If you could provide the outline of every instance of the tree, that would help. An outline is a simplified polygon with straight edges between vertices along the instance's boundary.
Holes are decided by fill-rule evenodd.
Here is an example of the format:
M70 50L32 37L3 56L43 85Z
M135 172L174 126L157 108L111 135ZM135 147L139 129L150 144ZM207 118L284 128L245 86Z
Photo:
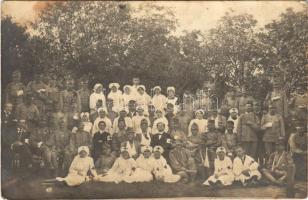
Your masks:
M278 70L282 72L285 76L284 87L288 93L292 92L303 80L308 74L308 58L307 54L308 50L308 10L307 8L299 12L295 12L290 8L286 10L286 12L281 14L279 21L274 21L265 26L264 32L259 35L259 37L263 44L265 63L264 70L267 76L271 76L274 70Z

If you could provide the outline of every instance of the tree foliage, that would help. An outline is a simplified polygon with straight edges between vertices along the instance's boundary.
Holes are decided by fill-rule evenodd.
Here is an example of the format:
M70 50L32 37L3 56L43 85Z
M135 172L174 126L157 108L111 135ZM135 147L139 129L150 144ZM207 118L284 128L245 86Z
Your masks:
M289 9L277 20L270 23L261 29L257 27L257 22L252 15L228 13L219 20L216 26L207 32L196 30L177 36L173 34L178 24L172 11L152 3L143 3L138 7L126 2L101 2L70 1L55 3L47 7L32 25L35 34L30 37L25 31L25 27L19 27L9 18L2 19L2 68L5 73L11 73L12 69L21 69L28 72L40 70L63 78L70 71L77 77L88 76L92 83L98 81L105 84L116 80L122 85L128 83L133 76L140 76L143 83L149 87L159 84L164 87L174 85L180 94L185 88L195 89L201 86L203 82L209 78L211 74L215 74L220 83L220 96L224 95L229 87L235 87L244 86L253 90L257 97L262 100L268 91L270 77L275 69L284 70L287 76L285 83L289 92L293 91L301 78L307 75L308 19L307 9L299 12Z

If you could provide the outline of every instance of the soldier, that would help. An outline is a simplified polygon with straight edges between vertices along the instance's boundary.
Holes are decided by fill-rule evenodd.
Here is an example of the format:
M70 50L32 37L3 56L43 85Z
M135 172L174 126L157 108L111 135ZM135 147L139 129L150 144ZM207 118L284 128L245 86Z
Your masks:
M80 97L77 91L74 90L74 81L72 78L68 78L66 81L66 89L60 92L60 98L59 102L61 111L63 112L66 119L67 125L70 130L74 125L74 116L77 120L78 119L81 108L81 104Z
M52 133L48 125L47 119L46 118L42 118L39 123L39 127L37 127L35 131L32 132L29 141L31 147L32 153L32 154L42 158L46 171L45 171L47 176L53 176L57 169L57 156L55 151L54 150L54 144L52 140Z
M127 141L127 137L126 133L127 127L124 118L119 118L118 123L118 125L117 132L114 132L112 136L112 143L111 148L112 146L112 152L113 150L118 157L120 154L121 143L124 143L122 142Z
M112 125L116 117L117 118L119 114L119 113L114 111L113 106L113 100L109 98L107 98L107 118L108 116L109 120L110 118Z
M91 93L91 92L88 85L88 79L87 81L84 77L83 79L81 79L79 83L80 89L78 90L78 94L80 98L81 110L80 108L81 112L88 112L90 111L89 102L90 97Z
M238 137L239 135L239 140L246 153L250 156L254 158L256 158L257 138L257 133L260 128L260 121L253 111L252 102L247 102L246 107L246 113L241 115L238 120L237 131Z
M206 177L206 168L204 167L209 167L209 166L204 164L207 162L208 165L208 157L206 153L206 147L204 141L203 135L199 134L199 129L197 124L195 122L191 127L191 131L192 135L187 138L187 143L186 141L187 146L191 152L192 156L194 159L196 164L197 172L197 177L201 177L199 179L203 181ZM205 162L206 159L207 161Z
M12 82L8 84L5 90L5 102L7 103L11 103L13 106L14 111L20 103L21 104L23 101L24 96L26 92L26 88L24 84L21 81L21 75L20 71L17 71L17 70L13 72L12 77Z
M292 156L296 167L296 171L295 178L298 180L306 180L307 174L307 130L305 126L301 125L300 124L297 128L296 126L296 132L291 134L291 135L288 142L290 147L290 151L292 152Z
M238 105L239 115L240 115L244 114L246 110L246 106L247 102L254 102L254 98L249 94L245 87L243 87L242 86L241 95L238 100Z
M274 149L275 145L280 137L285 138L285 130L284 121L281 115L276 113L276 109L275 105L270 104L269 106L269 110L268 114L267 114L262 117L261 124L261 128L264 132L263 139L265 150L265 154L267 159L275 150Z
M228 117L230 109L234 108L238 110L239 104L236 92L236 89L234 88L232 88L230 92L226 94L221 104L221 106L222 114L227 117Z
M4 169L9 169L11 164L12 158L11 145L14 141L14 132L16 128L16 124L14 121L14 117L12 113L13 109L13 105L10 103L6 103L4 108L1 113L1 129L2 129L1 133L2 149L2 153L1 162Z
M276 143L276 151L270 155L270 156L267 163L267 167L263 169L262 170L263 174L267 180L274 184L281 186L285 184L288 179L288 176L294 176L295 168L295 166L292 158L289 152L286 152L285 149L284 138L279 138ZM292 168L292 174L288 174L288 168Z
M70 152L73 154L70 156L73 156L77 155L77 151L80 146L84 146L91 147L92 143L91 138L91 136L88 132L84 131L84 125L83 123L79 123L79 127L78 128L76 127L73 128L70 139Z
M289 114L287 97L285 92L282 87L283 85L283 81L282 83L281 77L274 77L273 84L273 91L269 92L266 97L265 102L265 106L268 106L271 102L271 104L275 105L278 114L279 114L285 119L287 118Z
M67 129L65 125L65 121L64 117L60 117L58 121L57 122L56 127L53 131L52 135L51 140L54 145L52 149L52 151L56 153L57 162L58 170L57 174L66 174L68 171L68 169L72 160L72 152L70 152L70 140L71 132Z
M17 121L19 121L24 120L27 125L29 131L32 132L35 128L39 120L40 116L39 110L38 109L34 103L34 99L32 96L28 95L26 95L25 98L24 102L23 102L19 105L18 106L15 111L16 111L15 116Z
M299 86L298 85L296 93L292 99L291 102L291 107L294 113L294 116L300 121L307 121L308 99L308 95L306 91L305 90L306 85L303 84Z
M43 74L39 73L35 74L34 75L34 80L28 83L27 88L27 93L31 95L34 99L34 103L37 107L40 113L45 113L45 104L47 99L48 101L47 86L43 81Z
M203 134L204 141L207 148L207 152L209 165L209 174L213 174L214 170L214 162L216 155L216 148L222 145L222 142L221 133L215 129L215 122L213 119L209 119L208 122L208 130L207 132Z
M193 182L195 179L197 171L196 168L195 162L191 155L190 151L184 147L183 141L180 139L176 139L175 142L175 148L173 149L169 152L170 164L172 168L175 173L181 176L181 181L184 183Z
M226 154L233 160L233 159L235 156L235 148L239 145L238 136L237 134L233 132L234 126L234 122L230 120L228 120L227 123L227 127L225 132L226 133L222 135L222 145L225 149L226 150Z
M12 138L10 139L12 152L13 153L12 166L14 168L19 168L24 169L31 168L32 166L32 154L30 150L29 143L29 139L31 134L28 129L25 120L21 120L17 123L17 127L15 130L12 135Z
M138 91L140 84L140 78L139 77L135 77L132 79L133 85L131 86L131 90L133 91L131 91L133 95L137 96L138 95Z

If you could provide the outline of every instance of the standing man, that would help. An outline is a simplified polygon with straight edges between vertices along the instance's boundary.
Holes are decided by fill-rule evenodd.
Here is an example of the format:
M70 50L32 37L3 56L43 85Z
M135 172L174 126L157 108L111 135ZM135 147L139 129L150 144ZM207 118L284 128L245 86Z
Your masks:
M254 158L256 158L257 143L257 133L260 127L260 121L253 111L253 104L250 100L246 105L246 113L242 114L239 118L237 128L237 133L239 137L239 141L241 142L243 148L248 155Z
M74 117L78 119L79 114L81 109L81 104L80 97L78 93L74 88L74 81L72 78L68 78L66 81L66 89L60 92L60 100L59 102L61 111L63 112L69 129L73 128L74 118Z
M250 95L249 94L245 87L243 87L241 91L241 95L238 101L238 105L239 115L244 114L246 110L245 111L245 107L248 101L249 101L253 102L254 100L254 98Z
M269 92L270 93L266 96L265 103L267 105L271 103L271 104L275 105L278 114L280 114L285 120L287 116L288 118L288 105L286 93L283 89L282 86L283 86L282 81L280 77L275 77L273 81L273 91Z
M296 179L307 180L307 128L302 125L298 125L300 126L296 127L296 132L291 134L291 135L288 142L296 168L296 172L295 177Z
M78 94L80 97L81 108L81 112L88 112L90 111L89 102L90 97L91 93L91 92L88 85L88 80L87 80L84 78L83 77L80 81L79 86L80 84L80 89L78 90Z
M5 92L5 101L6 103L10 103L13 105L13 109L15 110L17 106L23 102L23 97L26 91L26 87L25 86L21 81L21 75L20 71L14 71L12 75L12 82L7 85Z
M276 113L276 109L275 105L270 104L269 107L269 112L265 115L262 118L261 124L261 128L264 132L263 139L265 150L265 154L267 159L275 150L275 146L278 141L278 138L285 138L285 130L284 121L281 115Z
M222 102L221 109L223 114L227 117L229 113L227 112L230 111L231 109L235 109L238 110L238 102L239 104L236 92L236 89L234 88L232 88L230 92L226 94Z
M131 87L131 91L133 95L137 96L138 94L138 92L137 91L140 84L140 78L138 77L134 77L132 81L133 83L133 85Z
M37 107L40 113L45 113L45 102L48 98L47 93L47 86L43 81L43 74L39 73L35 74L34 75L34 80L28 83L27 88L27 93L32 95L32 96L34 99L34 103Z

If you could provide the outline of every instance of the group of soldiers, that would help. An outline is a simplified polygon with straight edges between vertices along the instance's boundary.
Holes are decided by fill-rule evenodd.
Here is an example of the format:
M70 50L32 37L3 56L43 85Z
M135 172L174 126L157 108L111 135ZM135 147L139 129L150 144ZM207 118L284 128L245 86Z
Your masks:
M34 79L25 86L21 80L21 72L15 71L12 75L12 82L8 84L5 93L5 105L2 111L2 166L7 169L22 169L27 171L37 166L45 170L47 176L56 176L68 173L70 168L78 166L78 162L73 160L83 151L93 158L96 171L104 174L96 180L108 181L113 180L132 182L132 180L143 180L148 178L140 178L144 172L129 178L124 178L113 171L112 176L106 172L123 164L124 168L128 165L136 166L135 161L145 168L149 168L146 159L150 156L154 158L154 165L166 166L165 174L160 174L157 179L165 178L167 182L194 182L197 177L202 180L207 180L204 185L214 185L218 182L228 186L231 180L237 180L246 185L248 180L253 184L261 178L261 173L271 182L280 185L289 177L295 175L298 179L306 177L307 150L307 113L308 97L305 84L300 85L290 99L282 88L282 80L276 77L273 81L273 89L263 102L255 98L250 90L231 88L221 101L216 97L214 84L207 84L194 95L189 91L185 91L182 98L177 97L175 87L171 86L167 87L165 96L161 87L156 86L147 93L147 88L140 83L140 78L134 77L132 85L124 85L122 93L119 83L112 83L108 85L110 92L106 95L104 86L97 82L90 91L88 80L82 77L77 84L73 78L69 77L65 80L64 87L60 88L56 80L39 74L34 74Z

